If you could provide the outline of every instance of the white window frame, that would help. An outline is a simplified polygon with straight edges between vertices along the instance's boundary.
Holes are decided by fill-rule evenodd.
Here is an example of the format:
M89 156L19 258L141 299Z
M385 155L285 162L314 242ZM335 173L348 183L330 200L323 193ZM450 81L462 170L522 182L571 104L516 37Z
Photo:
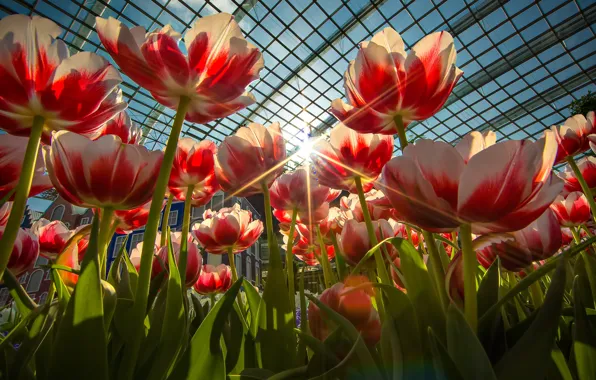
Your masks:
M131 236L131 246L130 244L131 249L130 250L134 249L137 245L139 243L143 241L144 233L136 233ZM116 255L119 252L115 252Z
M79 225L85 225L90 224L90 218L88 217L83 217L83 219L82 217Z
M121 236L116 236L116 238L114 242L113 256L116 256L120 250L123 245L126 238L126 235L119 235ZM131 247L131 251L133 247Z
M169 215L168 218L168 226L173 226L177 225L178 219L178 210L171 210ZM173 218L173 223L172 221Z
M201 219L205 210L205 206L199 206L197 207L193 207L192 209L192 213L191 218L194 219Z

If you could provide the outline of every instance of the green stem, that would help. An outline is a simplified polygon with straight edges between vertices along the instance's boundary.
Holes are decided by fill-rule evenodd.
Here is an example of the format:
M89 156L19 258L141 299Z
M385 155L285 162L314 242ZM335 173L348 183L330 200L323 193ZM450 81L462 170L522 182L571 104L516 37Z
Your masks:
M363 189L361 177L355 177L355 183L357 190L360 203L370 242L370 246L373 247L377 245L378 243L372 223L369 211L366 202ZM378 275L382 283L386 285L392 286L392 281L391 281L381 254L381 250L375 250L374 256L377 268Z
M446 308L449 303L445 288L445 273L443 272L443 268L442 263L439 252L437 248L435 238L434 240L433 234L423 229L423 236L429 251L429 256L431 263L434 281L435 281L435 284L443 310L446 311Z
M472 237L471 226L468 224L463 224L460 228L460 236L462 247L463 262L464 288L465 317L473 331L477 331L477 321L478 317L477 302L476 274L477 266L477 260L475 252L472 245Z
M544 297L543 292L540 286L540 281L536 281L530 285L530 295L535 308L536 309L542 306L544 301ZM533 264L530 264L525 270L528 275L534 271Z
M262 189L264 197L264 202L265 214L267 233L267 238L270 254L269 260L270 270L282 268L281 255L277 244L277 240L274 234L272 219L272 215L270 197L269 189L265 183L262 184Z
M592 265L592 261L589 256L588 250L587 249L581 252L582 259L584 260L585 268L587 273L591 291L593 295L593 298L596 298L596 269ZM581 237L576 227L570 227L572 234L577 245L581 242ZM592 235L590 231L586 228L589 234Z
M308 334L308 324L307 311L306 300L304 290L304 265L300 271L299 290L300 298L300 302L301 322L300 329L303 334ZM302 339L300 339L298 349L299 361L302 365L307 359L306 356L306 346Z
M181 284L186 287L186 272L188 256L188 237L190 225L190 216L192 196L194 189L194 185L190 185L187 189L185 196L182 228L181 235L180 252L178 262L179 272L180 270Z
M336 235L332 231L330 234L334 249L335 254L336 266L339 281L341 282L345 279L347 272L346 264L342 252L341 252L338 244Z
M162 247L166 245L166 238L167 234L165 232L169 218L171 207L173 200L173 194L170 193L167 202L163 215L162 220L161 236L160 243L160 247Z
M6 270L3 275L3 280L6 287L10 290L11 296L15 299L19 299L22 304L29 310L34 310L38 306L30 297L24 288L23 288L18 280L10 270Z
M286 260L286 266L287 278L289 290L289 297L292 308L294 318L294 322L296 318L295 287L293 263L293 252L294 234L298 212L296 208L292 211L292 218L289 233L285 256Z
M398 136L400 142L400 146L402 150L403 151L408 144L407 138L405 132L405 127L403 121L403 119L401 115L395 115L394 120Z
M23 217L33 178L39 149L40 141L43 130L44 122L44 118L40 116L35 116L28 141L18 184L16 188L13 202L10 214L2 236L0 239L0 277L2 277L8 263L20 226L22 217Z
M320 252L321 252L320 256L320 260L323 271L324 279L326 288L330 288L334 283L330 267L329 260L326 247L324 243L322 235L319 227L317 224L316 228L317 236L319 244Z
M147 224L145 228L143 249L141 255L140 268L135 299L130 322L131 330L131 345L125 352L121 367L120 378L128 379L133 378L134 371L142 340L145 327L144 322L147 306L153 257L153 251L157 233L163 200L172 167L183 122L191 100L185 96L181 96L166 148L154 191Z
M98 256L101 267L100 273L103 279L105 279L107 275L106 273L107 265L107 249L112 236L113 227L112 226L114 211L114 209L109 207L105 207L100 214L100 220L98 246Z
M213 309L214 306L216 301L215 297L215 293L213 292L209 294L210 302L210 309Z
M596 221L596 201L595 201L591 191L582 175L581 171L574 160L572 156L568 156L566 159L568 163L575 175L587 199L591 209L593 219Z
M232 283L236 283L238 279L237 270L236 271L235 260L235 255L232 247L228 247L228 257L231 270L232 274ZM243 313L244 313L244 308L240 292L238 292L237 297L238 302L239 306Z

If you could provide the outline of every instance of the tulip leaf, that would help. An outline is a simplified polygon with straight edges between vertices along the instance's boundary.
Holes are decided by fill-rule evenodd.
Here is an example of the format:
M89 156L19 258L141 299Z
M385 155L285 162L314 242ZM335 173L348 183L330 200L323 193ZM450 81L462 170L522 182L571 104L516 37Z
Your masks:
M573 325L573 347L577 372L580 379L596 379L596 331L588 320L581 293L586 290L580 288L580 279L578 275L574 282L574 296L575 322Z
M478 336L490 359L494 363L499 359L507 348L505 332L501 316L497 313L493 313L491 318L482 319L478 327ZM498 256L484 275L480 283L477 295L478 308L478 312L481 316L494 304L498 302L499 297L501 273L500 261Z
M339 362L337 358L333 352L327 345L311 335L304 333L298 329L294 329L296 333L303 344L311 349L314 353L313 358L317 359L324 358L325 361L330 362L334 365ZM335 331L330 335L331 338ZM313 362L312 358L309 364Z
M477 294L478 304L478 314L483 316L489 308L498 301L501 274L500 269L500 261L498 257L497 258L488 269L480 283Z
M256 368L248 368L243 370L240 374L236 375L231 375L227 376L231 379L246 380L267 380L272 376L276 374L271 371L266 369Z
M314 343L313 356L312 356L307 365L307 372L308 377L318 376L338 365L340 361L336 355L336 353L345 351L345 347L353 346L345 336L342 329L336 327L326 338L323 342L309 335L310 338L319 343ZM308 344L313 344L313 343L310 339Z
M380 247L387 243L393 243L394 240L401 240L401 238L390 237L383 240L371 248L361 259L356 266L352 269L351 275L356 275L360 273L365 265L367 265L369 260Z
M558 346L556 344L551 352L551 356L552 362L555 367L558 371L558 373L563 380L573 380L573 377L567 364L566 358L565 357ZM552 378L549 375L548 378Z
M495 370L499 379L526 378L543 378L547 368L544 364L550 360L552 349L558 329L559 318L562 310L562 302L564 294L566 273L565 268L565 259L559 260L559 264L554 275L542 306L537 313L532 323L525 333L503 357L496 366Z
M230 374L236 374L241 372L245 368L243 350L246 341L244 336L248 333L248 329L244 323L240 308L237 303L234 303L234 310L229 313L229 323L224 330L224 334L223 335L226 347L226 352L225 359L227 372Z
M404 372L403 365L404 362L402 348L396 326L392 318L388 318L383 324L381 330L380 346L379 347L384 370L386 377L396 380L400 380L404 378L403 373Z
M115 310L117 303L117 296L116 291L112 285L108 281L101 280L101 283L104 297L103 301L104 315L104 326L109 335L111 333L110 328L111 323Z
M452 304L448 307L447 316L447 346L449 354L459 372L464 379L496 379L491 363L481 343L457 306Z
M244 278L243 284L251 317L249 330L253 337L256 338L258 329L259 313L259 308L261 304L261 297L251 284Z
M147 378L150 370L154 363L155 358L159 353L159 347L161 343L161 338L164 325L164 320L166 308L168 282L165 282L163 287L157 296L152 308L150 309L148 317L150 327L144 341L139 355L138 362L140 364L139 369L136 374L138 378Z
M231 287L215 305L209 312L206 317L197 330L186 350L181 356L177 363L171 376L172 379L224 379L226 375L225 363L220 340L225 321L229 313L232 311L236 296L242 283L242 278L237 281Z
M326 372L318 376L309 378L312 380L324 380L329 379L340 378L353 377L344 375L350 368L350 364L352 364L354 356L356 355L358 351L360 346L365 346L365 342L361 334L359 334L357 339L354 343L350 350L344 358L337 365ZM305 367L301 367L291 372L287 373L293 375L298 375L302 373L297 371ZM290 377L282 377L282 374L279 374L269 379L277 379L292 378ZM370 374L368 374L367 378L370 378ZM379 377L380 380L383 377Z
M69 378L76 373L78 378L93 379L106 379L108 374L106 334L104 326L104 315L100 271L101 266L99 261L98 246L99 218L94 218L89 246L82 263L81 273L58 329L56 338L53 347L52 365L49 378Z
M185 309L183 297L185 288L181 282L181 278L174 255L171 239L168 236L168 265L169 271L167 285L167 293L160 339L158 349L159 353L153 358L155 359L149 374L149 379L160 379L165 378L176 358L182 346L182 340L186 330Z
M428 329L429 345L433 360L435 376L437 380L456 380L463 379L455 364L451 358L447 350L438 339L430 327Z
M442 308L440 304L430 276L426 266L420 255L411 243L405 239L393 238L391 242L400 253L400 261L402 272L404 276L408 297L413 305L421 324L421 328L425 329L430 326L442 342L445 338L445 316Z

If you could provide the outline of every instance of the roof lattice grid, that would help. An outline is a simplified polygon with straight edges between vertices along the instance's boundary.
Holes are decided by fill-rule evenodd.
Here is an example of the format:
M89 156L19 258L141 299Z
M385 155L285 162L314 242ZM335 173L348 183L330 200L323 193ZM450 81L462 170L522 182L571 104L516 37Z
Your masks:
M453 143L471 130L497 129L499 139L538 138L546 127L563 122L569 115L568 104L596 87L596 0L540 1L518 0L413 0L409 1L357 0L346 1L338 0L312 1L296 0L63 0L3 0L0 6L0 16L14 13L35 14L50 18L64 29L62 39L68 43L72 52L84 50L97 52L109 60L95 32L95 16L114 17L129 25L142 25L149 31L169 24L182 35L200 17L219 12L233 13L246 37L263 51L265 62L260 78L248 88L257 98L256 104L229 117L204 125L185 122L182 134L199 140L208 139L219 142L248 122L268 123L280 121L289 153L295 152L309 134L316 135L327 133L336 120L328 111L331 100L344 96L343 73L356 55L358 44L389 25L401 34L408 50L425 35L438 30L448 30L454 37L458 56L457 64L465 73L442 110L424 122L412 123L406 133L410 141L423 137ZM143 127L148 149L162 149L166 143L175 112L153 101L149 93L124 76L123 90L132 119ZM298 154L288 164L289 169L298 166L306 158Z

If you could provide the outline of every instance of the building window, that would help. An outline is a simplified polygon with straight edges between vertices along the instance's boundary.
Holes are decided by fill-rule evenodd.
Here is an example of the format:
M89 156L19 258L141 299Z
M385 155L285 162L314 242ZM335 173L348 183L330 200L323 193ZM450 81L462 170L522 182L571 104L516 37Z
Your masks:
M40 269L36 269L31 275L26 289L28 293L33 293L39 291L41 284L42 281L44 277L44 270Z
M168 218L168 224L169 226L173 226L177 225L178 217L178 211L176 210L171 210L169 215Z
M144 233L136 233L138 234L133 234L131 238L131 243L130 248L131 246L131 252L138 244L139 243L143 241Z
M45 280L50 280L51 278L50 279L51 275L51 271L49 268L46 272Z
M237 270L238 277L242 276L244 272L242 271L243 267L243 253L239 253L241 254L236 254L234 255L235 263Z
M38 256L37 260L36 258L35 268L38 268L44 265L47 265L49 261L47 258L40 256Z
M252 271L252 260L250 256L247 256L246 259L246 279L250 281L253 280Z
M82 219L81 217L80 225L86 225L90 223L90 218L88 217L83 217Z
M260 271L260 266L259 262L255 262L255 272L254 279L256 284L259 285Z
M125 241L126 237L126 235L121 235L123 236L117 236L114 243L114 247L112 256L114 256L118 254Z
M202 219L205 208L204 206L200 206L198 207L193 207L192 212L192 219Z
M224 208L224 194L221 192L217 192L213 197L211 201L211 208L213 211L220 210L223 206Z
M55 207L52 212L50 218L51 221L58 220L62 220L65 210L65 206L63 205L59 205Z
M259 252L260 248L258 242L252 246L253 248L254 255L256 260L258 260L260 257Z
M19 278L19 283L21 284L25 284L27 281L29 273L27 272L26 272L20 277Z
M2 306L7 302L9 294L9 292L7 288L2 288L4 289L0 290L0 306Z
M44 304L47 298L48 294L49 293L45 292L40 295L39 302L40 304Z

